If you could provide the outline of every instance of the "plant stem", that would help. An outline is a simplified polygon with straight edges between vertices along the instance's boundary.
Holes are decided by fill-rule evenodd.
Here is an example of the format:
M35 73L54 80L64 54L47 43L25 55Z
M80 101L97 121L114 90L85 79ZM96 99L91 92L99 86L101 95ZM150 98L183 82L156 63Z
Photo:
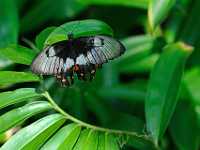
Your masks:
M140 135L134 132L133 132L118 130L109 129L100 127L86 123L72 116L61 109L54 101L47 91L45 91L42 95L49 101L55 110L65 116L65 117L73 122L74 122L81 125L81 126L95 130L99 131L112 133L115 134L123 134L131 136L134 136L138 138L145 139L143 140L148 141L152 143L153 144L154 144L151 138L146 135L142 135L142 134Z

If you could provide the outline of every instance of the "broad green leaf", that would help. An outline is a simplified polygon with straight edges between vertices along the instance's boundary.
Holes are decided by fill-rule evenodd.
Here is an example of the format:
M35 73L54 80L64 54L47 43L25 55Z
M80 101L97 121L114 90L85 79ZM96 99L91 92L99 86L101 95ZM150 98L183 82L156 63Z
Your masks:
M33 7L30 7L27 13L22 17L21 24L21 29L23 33L25 32L29 32L34 29L39 27L45 23L46 23L49 21L58 21L67 20L71 18L69 17L73 17L76 15L81 11L85 9L85 5L81 4L75 0L60 0L57 2L54 1L56 0L41 0L43 1L32 2L31 0L30 5ZM45 10L48 10L48 13L44 13Z
M194 109L193 105L186 103L182 103L178 104L175 112L172 118L170 125L170 132L174 141L176 145L179 150L198 150L199 148L199 137L200 133L198 124L197 115Z
M105 0L107 1L103 0L77 0L80 2L84 4L91 5L116 5L123 6L134 7L146 9L148 5L148 0Z
M87 130L82 131L78 141L74 148L74 150L96 150L98 145L98 132L96 131L87 129Z
M41 50L43 49L45 41L49 35L56 27L52 26L54 27L49 27L40 32L38 36L36 37L35 42L38 49Z
M194 68L190 70L187 71L184 76L183 83L185 88L189 94L189 95L192 100L194 104L199 105L200 105L200 91L199 93L200 85L200 69L196 67L197 68Z
M12 149L22 150L39 149L50 136L65 122L65 118L62 115L58 114L54 114L45 117L41 119L22 129L18 132L4 144L1 148L1 150L14 150Z
M63 127L49 140L48 141L41 149L42 150L64 150L64 149L68 150L72 150L72 149L78 138L81 130L81 127L79 125L72 123L74 124L70 124Z
M174 44L170 44L164 48L163 52L154 67L152 71L149 83L146 99L145 106L145 110L147 126L147 130L149 131L155 142L157 144L158 140L162 137L168 125L175 108L178 98L178 94L185 64L187 58L192 51L192 48L187 45L183 43L176 43Z
M120 150L119 144L117 142L117 137L109 133L105 133L105 149L108 150Z
M84 150L82 149L83 147L82 146L85 142L90 132L90 129L86 129L82 131L81 132L81 133L75 146L73 149L74 150Z
M50 45L57 42L65 40L69 39L67 34L72 33L75 38L77 37L84 36L100 34L109 35L113 35L113 32L110 26L109 26L105 23L101 21L92 19L88 19L86 20L74 21L66 23L58 27L54 30L50 34L45 42L46 45Z
M175 4L175 0L150 0L148 10L148 14L149 24L152 30L154 30L167 16L170 10L173 6Z
M10 71L0 71L0 88L3 87L13 84L27 82L36 82L40 81L40 78L38 76L31 73L20 72Z
M33 98L38 98L42 96L43 95L38 94L34 88L20 88L22 89L18 89L13 91L4 92L0 93L0 109L13 104L19 103L23 101L27 101Z
M30 65L33 59L36 55L35 51L33 51L33 50L22 46L16 45L9 45L9 46L5 48L1 48L0 50L0 54L1 54L7 58L15 63L21 64Z
M17 6L14 4L16 4L14 0L1 0L0 3L1 8L0 15L0 48L5 47L10 44L15 44L17 43L18 33L18 19Z
M1 133L14 126L16 126L21 123L25 120L37 114L48 110L52 108L50 104L48 102L42 101L44 102L40 102L36 101L38 102L33 102L22 107L17 108L10 111L6 113L1 116L0 117L0 123L1 121L0 128L0 133Z
M98 144L98 132L93 130L90 130L90 131L85 141L82 145L83 150L97 150Z

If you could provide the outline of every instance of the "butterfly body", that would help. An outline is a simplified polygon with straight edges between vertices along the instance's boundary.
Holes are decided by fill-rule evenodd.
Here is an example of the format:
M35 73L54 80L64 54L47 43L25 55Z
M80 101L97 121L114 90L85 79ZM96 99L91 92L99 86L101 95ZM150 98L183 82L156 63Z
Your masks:
M101 67L103 63L105 63L109 60L113 59L119 56L124 53L125 49L123 45L118 41L111 37L102 35L88 36L79 37L74 39L73 34L68 35L68 40L61 41L46 47L35 59L31 65L31 69L34 73L44 75L54 75L59 80L60 80L63 85L69 85L73 84L74 74L76 73L79 79L82 80L93 79L97 68Z

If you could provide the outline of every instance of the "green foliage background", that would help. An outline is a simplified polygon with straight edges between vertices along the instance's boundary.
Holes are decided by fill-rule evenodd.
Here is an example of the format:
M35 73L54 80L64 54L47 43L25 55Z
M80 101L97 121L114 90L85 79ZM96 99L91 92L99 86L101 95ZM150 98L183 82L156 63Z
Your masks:
M175 150L198 150L200 142L200 66L200 19L199 15L200 5L200 0L56 0L31 0L0 0L0 142L2 150L40 149L57 150L65 149L70 150L116 150L120 149L129 150L148 150L152 149ZM94 81L88 82L75 81L74 85L68 88L61 88L53 77L33 75L30 70L30 65L35 56L42 50L44 46L67 38L67 32L70 32L77 23L76 20L82 20L73 32L75 36L105 34L120 39L126 48L126 53L119 58L104 65L102 69L98 70Z

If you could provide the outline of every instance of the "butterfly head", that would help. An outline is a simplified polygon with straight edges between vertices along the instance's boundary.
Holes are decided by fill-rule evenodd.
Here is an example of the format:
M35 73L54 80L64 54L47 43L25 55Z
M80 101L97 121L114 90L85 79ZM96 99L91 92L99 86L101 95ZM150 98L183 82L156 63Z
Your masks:
M73 40L74 38L74 36L72 32L69 32L67 35L69 40Z

